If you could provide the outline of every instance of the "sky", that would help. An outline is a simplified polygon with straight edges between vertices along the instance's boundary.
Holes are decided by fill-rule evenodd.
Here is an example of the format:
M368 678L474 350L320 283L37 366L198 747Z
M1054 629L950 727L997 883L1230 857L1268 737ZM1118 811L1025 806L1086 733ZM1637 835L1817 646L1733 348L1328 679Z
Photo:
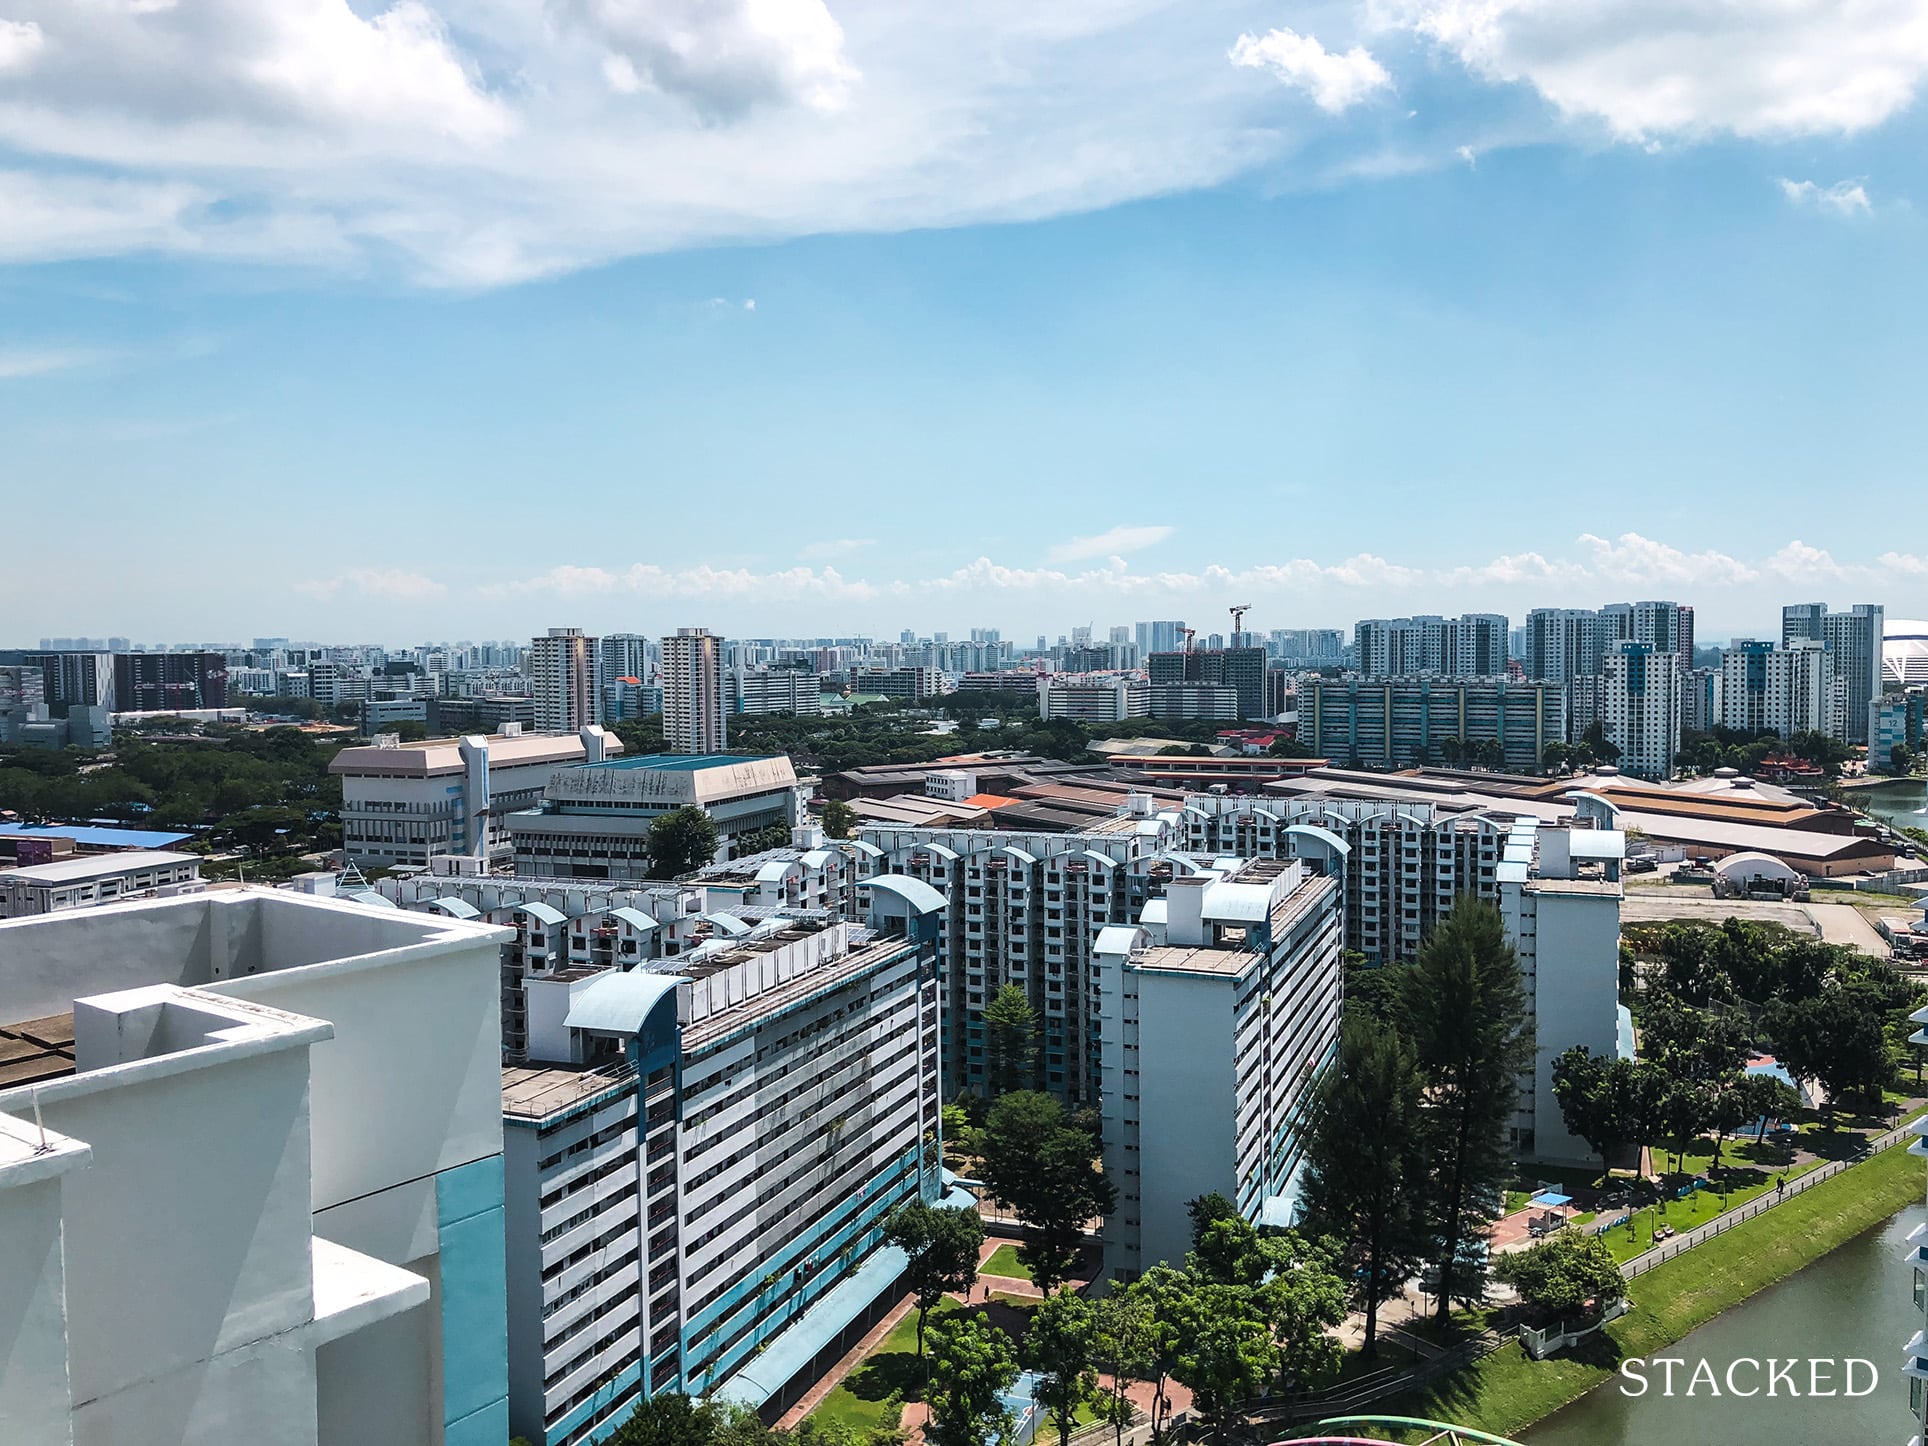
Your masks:
M1354 618L1671 598L1695 604L1702 639L1775 633L1785 601L1884 602L1891 617L1928 617L1922 478L1928 331L1928 9L1916 0L945 0L0 0L0 647L77 634L168 641L525 639L549 626L799 637L998 627L1020 639L1161 617L1218 629L1240 602L1253 629L1350 625Z

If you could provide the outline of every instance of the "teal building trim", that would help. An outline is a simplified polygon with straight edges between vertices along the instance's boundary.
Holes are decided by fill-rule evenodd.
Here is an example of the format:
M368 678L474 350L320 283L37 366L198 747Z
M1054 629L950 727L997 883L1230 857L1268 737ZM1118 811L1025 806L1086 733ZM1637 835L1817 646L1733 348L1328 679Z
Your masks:
M441 1172L435 1177L439 1245L445 1446L501 1446L509 1437L507 1308L504 1215L504 1164L499 1154Z

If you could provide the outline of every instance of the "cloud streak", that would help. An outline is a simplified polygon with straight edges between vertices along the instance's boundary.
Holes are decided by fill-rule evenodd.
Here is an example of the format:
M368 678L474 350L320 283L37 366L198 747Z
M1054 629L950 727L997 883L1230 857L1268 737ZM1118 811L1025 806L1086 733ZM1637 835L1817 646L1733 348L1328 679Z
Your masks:
M1172 536L1174 529L1167 525L1150 525L1132 526L1122 525L1094 535L1069 539L1050 548L1047 557L1054 562L1078 561L1091 558L1120 556L1156 545Z
M1786 199L1794 206L1819 210L1841 216L1871 213L1872 203L1863 183L1845 180L1824 188L1813 181L1779 178L1777 183Z

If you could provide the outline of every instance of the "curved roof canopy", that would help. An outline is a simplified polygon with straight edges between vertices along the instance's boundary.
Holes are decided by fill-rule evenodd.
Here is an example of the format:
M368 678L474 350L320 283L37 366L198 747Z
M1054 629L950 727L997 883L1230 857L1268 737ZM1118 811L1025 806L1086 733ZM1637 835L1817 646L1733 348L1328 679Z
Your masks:
M468 920L480 917L480 910L459 897L449 896L428 901L426 908L440 911L454 918Z
M567 916L548 904L538 901L529 901L514 907L549 926L561 925L567 922Z
M626 972L610 972L595 980L574 997L565 1021L567 1028L633 1036L640 1033L649 1014L665 998L672 995L677 985L688 982L683 976L635 970Z
M884 875L864 881L865 886L890 894L902 900L916 913L925 913L943 909L947 906L945 896L927 883L904 875Z
M645 913L630 907L621 907L611 911L611 916L620 920L639 932L645 932L656 929L659 925L657 921Z

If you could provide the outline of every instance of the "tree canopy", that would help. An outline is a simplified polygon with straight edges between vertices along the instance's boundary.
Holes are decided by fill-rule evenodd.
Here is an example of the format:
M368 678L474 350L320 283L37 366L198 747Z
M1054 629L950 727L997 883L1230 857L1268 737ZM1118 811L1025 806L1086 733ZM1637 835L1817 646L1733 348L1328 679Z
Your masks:
M1115 1208L1116 1190L1096 1167L1096 1147L1090 1132L1072 1120L1055 1097L1032 1091L1016 1091L993 1102L981 1135L981 1177L994 1198L1008 1204L1032 1231L1016 1252L1046 1295L1065 1282L1083 1247L1086 1224Z

